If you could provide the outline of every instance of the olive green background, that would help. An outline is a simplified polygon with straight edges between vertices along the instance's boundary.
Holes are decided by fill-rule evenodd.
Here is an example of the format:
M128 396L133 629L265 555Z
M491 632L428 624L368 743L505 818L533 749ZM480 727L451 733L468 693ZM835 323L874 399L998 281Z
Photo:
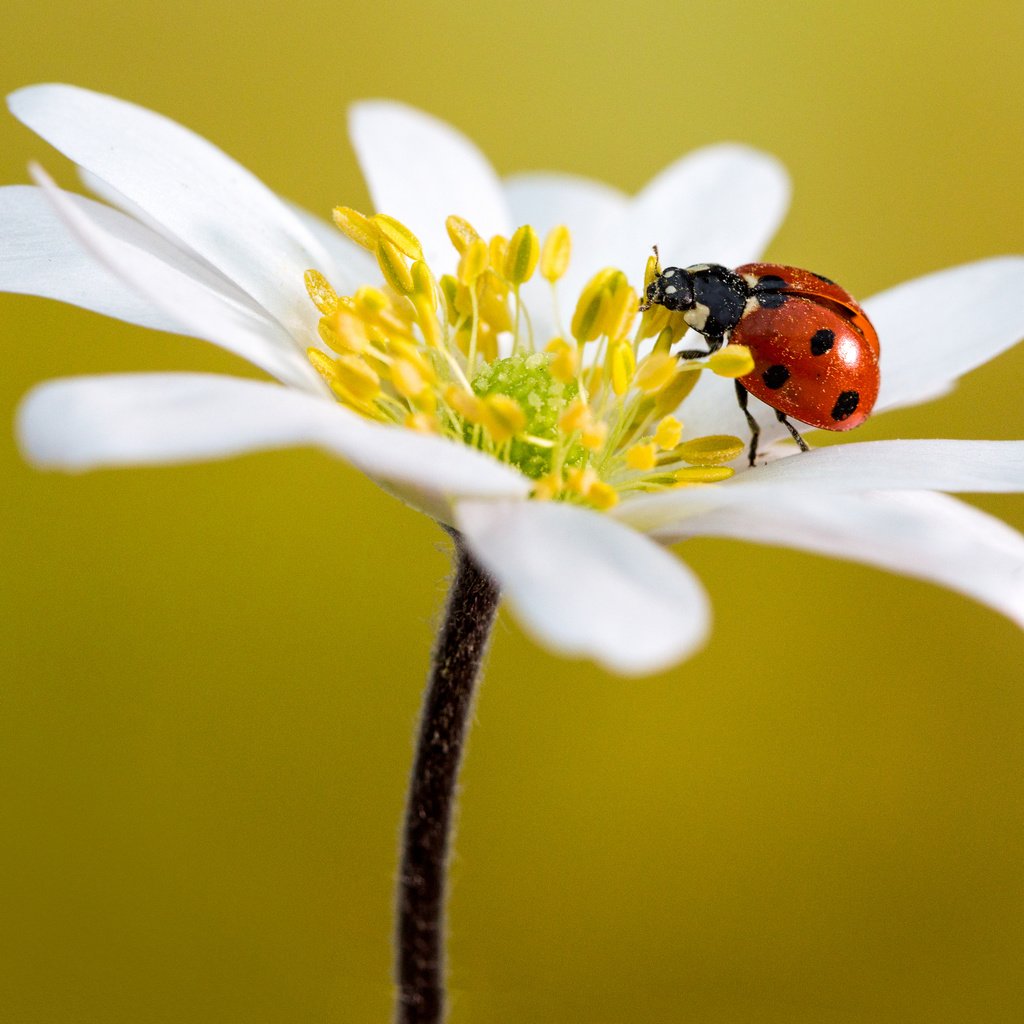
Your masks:
M501 617L465 768L451 915L453 1024L731 1022L1017 1022L1024 1013L1024 645L1020 631L990 611L926 584L819 558L728 542L697 542L680 549L711 591L717 624L706 651L668 674L633 682L546 654ZM441 531L345 466L309 451L255 455L223 464L66 477L27 470L4 429L0 499L0 1018L5 1024L367 1022L389 1019L391 906L399 822L417 705L448 566ZM632 190L686 149L739 138L778 154L794 175L794 207L768 255L830 274L862 296L941 267L1022 248L1023 6L1016 2L669 4L336 4L6 0L0 22L2 90L58 79L121 95L170 115L216 142L286 196L316 210L368 201L345 135L345 104L364 95L403 98L454 122L479 141L502 172L546 168L586 173ZM0 295L0 408L6 423L28 387L51 376L118 370L251 371L209 345L143 331L41 300ZM950 398L870 422L857 437L1021 437L1024 346L970 376ZM0 181L26 181L25 162L38 157L70 186L69 166L6 115L0 123ZM1024 528L1024 500L1008 495L977 503Z

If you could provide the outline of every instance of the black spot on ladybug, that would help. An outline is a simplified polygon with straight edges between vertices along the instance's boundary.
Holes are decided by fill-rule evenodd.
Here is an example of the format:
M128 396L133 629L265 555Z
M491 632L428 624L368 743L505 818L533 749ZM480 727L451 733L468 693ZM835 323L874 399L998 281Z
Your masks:
M842 421L846 419L855 412L859 404L860 397L858 392L854 390L850 390L840 393L832 410L831 415L833 420L838 421Z
M753 292L762 308L771 309L780 308L787 300L788 296L781 290L788 286L785 279L777 275L763 275L756 283L753 288Z
M826 276L815 273L812 272L814 277L825 283L832 285L836 285L836 282Z
M810 343L810 348L812 355L817 356L823 355L832 349L835 340L835 336L833 331L829 329L819 329L812 337Z
M788 295L782 292L770 292L766 293L757 293L758 301L761 307L767 309L775 309L781 307L788 300Z
M790 371L783 365L777 364L770 367L762 373L762 379L766 387L773 390L781 388L788 380L790 376ZM856 395L854 392L855 398L854 408L856 405Z

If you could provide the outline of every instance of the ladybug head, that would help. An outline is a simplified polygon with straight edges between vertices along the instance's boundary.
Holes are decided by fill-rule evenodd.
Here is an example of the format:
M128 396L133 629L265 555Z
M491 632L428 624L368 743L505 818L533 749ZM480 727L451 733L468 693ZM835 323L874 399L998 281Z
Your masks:
M694 292L692 279L686 270L676 267L669 267L664 270L648 285L645 295L646 302L640 308L645 309L653 305L661 305L672 311L680 311L690 309L694 306Z

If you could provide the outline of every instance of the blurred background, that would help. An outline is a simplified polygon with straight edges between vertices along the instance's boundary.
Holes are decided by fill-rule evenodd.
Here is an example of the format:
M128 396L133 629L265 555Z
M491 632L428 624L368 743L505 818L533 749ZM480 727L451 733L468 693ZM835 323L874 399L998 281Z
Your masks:
M797 553L703 540L680 549L713 595L717 630L704 653L662 677L630 682L546 654L501 617L465 766L451 914L452 1022L1012 1022L1024 1014L1024 682L1022 633L992 612L925 584ZM399 824L418 702L449 563L441 531L345 466L311 451L265 454L214 465L65 477L27 470L3 429L0 550L0 1020L19 1024L387 1021L390 1013L391 906ZM345 105L364 95L402 98L450 120L480 142L501 172L543 168L585 173L631 191L685 150L720 139L740 139L778 154L795 179L793 210L767 255L823 271L863 296L941 267L1024 248L1021 180L1024 6L1006 0L742 4L471 4L146 2L6 0L0 20L2 90L57 79L120 95L169 115L215 141L281 193L315 211L368 202L345 132ZM56 375L128 370L251 371L213 346L144 331L42 300L0 295L0 407L5 423L30 385ZM1021 438L1024 346L974 373L945 400L871 421L857 437ZM38 157L70 187L68 166L5 113L0 122L0 181L26 182L26 161ZM1024 528L1024 499L980 498L976 504Z

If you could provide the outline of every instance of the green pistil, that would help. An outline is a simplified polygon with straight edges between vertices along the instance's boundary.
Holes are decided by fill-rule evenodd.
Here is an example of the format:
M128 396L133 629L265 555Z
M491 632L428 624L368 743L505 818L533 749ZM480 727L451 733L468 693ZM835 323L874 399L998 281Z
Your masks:
M473 393L482 398L500 394L516 400L526 416L525 435L558 444L558 421L568 404L577 396L578 388L575 382L564 383L554 378L549 369L549 357L544 353L514 355L498 360L482 369L471 381ZM553 448L540 445L520 436L511 442L508 461L529 477L538 479L551 471ZM566 461L572 465L583 456L581 447L577 453L574 449Z

